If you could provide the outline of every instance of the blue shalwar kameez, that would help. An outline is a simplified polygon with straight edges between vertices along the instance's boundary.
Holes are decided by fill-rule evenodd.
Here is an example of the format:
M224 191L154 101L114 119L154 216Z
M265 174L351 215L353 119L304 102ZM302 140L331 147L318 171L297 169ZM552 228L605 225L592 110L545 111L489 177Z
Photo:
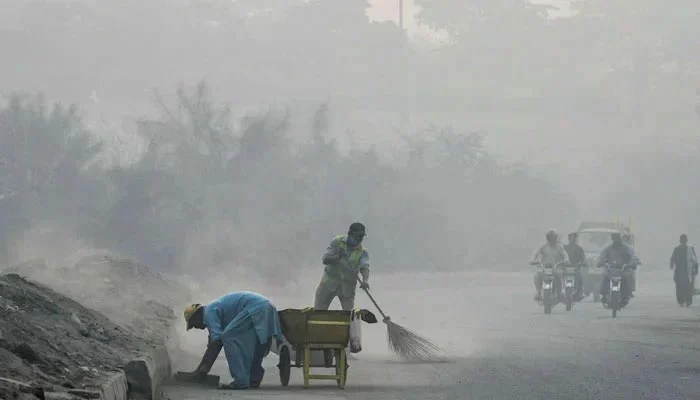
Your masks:
M283 340L277 309L268 299L256 293L250 292L234 292L223 296L204 307L204 322L209 332L209 341L221 340L228 363L230 373L234 380L234 387L243 389L251 386L258 387L263 377L264 371L261 360L269 353L273 336L282 342Z

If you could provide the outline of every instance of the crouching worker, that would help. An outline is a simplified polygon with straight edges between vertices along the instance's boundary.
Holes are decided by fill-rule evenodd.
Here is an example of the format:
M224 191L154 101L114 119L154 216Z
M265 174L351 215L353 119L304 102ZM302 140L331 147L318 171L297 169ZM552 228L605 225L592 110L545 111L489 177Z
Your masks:
M188 331L192 328L209 330L208 346L199 366L192 374L204 379L211 369L223 347L233 381L222 389L238 389L259 388L264 375L263 360L269 352L273 337L281 343L285 341L282 335L277 309L268 299L256 293L242 291L230 293L206 305L193 304L185 308L184 315Z

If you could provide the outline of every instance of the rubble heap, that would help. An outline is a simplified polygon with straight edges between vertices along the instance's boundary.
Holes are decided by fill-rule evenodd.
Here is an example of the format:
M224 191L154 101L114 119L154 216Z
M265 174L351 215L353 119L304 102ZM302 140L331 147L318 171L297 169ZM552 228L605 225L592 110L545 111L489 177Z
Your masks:
M63 391L94 388L111 373L124 366L127 361L147 348L148 344L142 338L133 335L125 328L111 321L101 313L89 309L69 298L43 285L31 282L16 274L0 275L0 398L6 399L17 398L17 383L43 387L50 391Z
M133 334L154 345L161 345L173 340L172 329L176 317L173 311L173 306L182 304L189 297L189 290L175 281L154 270L148 265L109 254L95 254L81 259L72 267L49 267L45 261L40 259L27 261L8 270L49 286L55 290L72 298L85 306L101 312L113 321L126 327Z

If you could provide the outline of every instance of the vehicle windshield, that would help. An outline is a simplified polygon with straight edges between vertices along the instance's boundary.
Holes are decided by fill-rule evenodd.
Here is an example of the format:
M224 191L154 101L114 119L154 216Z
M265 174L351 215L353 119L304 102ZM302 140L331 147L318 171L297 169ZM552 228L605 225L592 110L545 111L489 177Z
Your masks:
M579 233L579 245L583 248L586 253L600 253L605 247L611 243L610 232L605 232L585 231Z

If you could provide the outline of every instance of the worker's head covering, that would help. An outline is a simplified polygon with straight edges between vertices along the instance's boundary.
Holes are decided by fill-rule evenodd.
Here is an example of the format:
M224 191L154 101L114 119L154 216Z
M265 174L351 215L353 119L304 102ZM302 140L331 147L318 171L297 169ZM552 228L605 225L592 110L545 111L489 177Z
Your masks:
M193 328L193 320L192 322L193 317L196 313L196 312L202 308L202 304L191 304L184 309L184 318L186 322L186 330L189 330Z
M685 244L686 242L687 244L688 239L686 234L681 234L680 238L680 242Z

